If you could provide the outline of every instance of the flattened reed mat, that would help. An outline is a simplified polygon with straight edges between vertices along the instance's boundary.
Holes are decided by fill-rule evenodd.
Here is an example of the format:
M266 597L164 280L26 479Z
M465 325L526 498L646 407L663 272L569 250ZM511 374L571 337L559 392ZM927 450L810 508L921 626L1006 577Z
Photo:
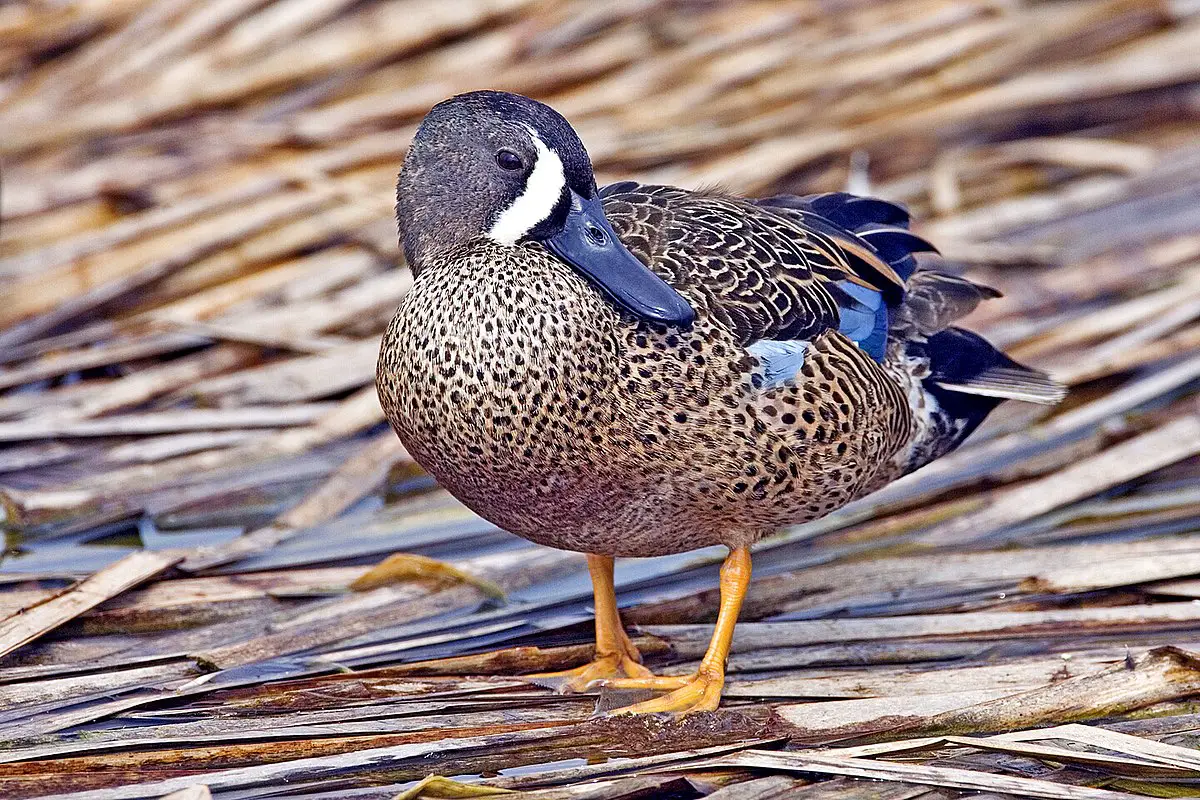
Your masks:
M732 2L495 0L68 1L0 5L0 497L7 548L0 564L0 798L391 798L430 775L543 798L1108 798L1200 795L1200 715L1200 404L1200 5L1186 0ZM604 181L618 176L759 194L851 190L905 203L950 268L1005 291L966 324L1073 387L1059 409L1006 405L962 450L836 514L761 543L721 711L682 720L592 717L628 697L559 694L520 675L575 666L590 655L590 588L582 556L528 545L471 514L422 475L384 424L372 383L380 334L412 279L397 248L392 211L395 176L417 121L433 102L478 87L516 91L549 101L576 125ZM694 669L711 632L719 551L618 563L618 596L648 665L669 675ZM365 587L355 579L397 550L447 562L463 574ZM436 779L421 791L456 791Z

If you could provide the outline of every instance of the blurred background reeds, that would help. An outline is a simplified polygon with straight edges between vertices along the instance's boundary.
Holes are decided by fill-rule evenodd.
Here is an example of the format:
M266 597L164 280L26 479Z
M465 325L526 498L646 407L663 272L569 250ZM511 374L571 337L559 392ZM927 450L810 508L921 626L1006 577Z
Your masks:
M1192 700L1199 692L1200 486L1200 2L1130 0L31 0L0 3L0 506L7 547L0 564L0 796L177 797L259 797L386 797L425 774L502 775L496 785L566 797L680 796L858 798L1190 796L1200 791ZM380 334L412 280L396 244L394 179L418 120L439 99L481 87L521 92L551 103L578 128L603 182L623 177L754 194L851 190L906 204L949 268L1004 290L967 324L1073 387L1058 410L1006 405L962 451L837 514L765 542L718 723L587 722L594 698L562 698L510 676L568 665L587 653L589 590L581 557L527 545L470 514L423 476L384 424L372 384ZM622 563L620 597L655 668L686 670L704 646L719 552ZM399 549L446 560L481 579L475 584L415 582L350 590L368 565ZM803 746L865 745L810 753Z

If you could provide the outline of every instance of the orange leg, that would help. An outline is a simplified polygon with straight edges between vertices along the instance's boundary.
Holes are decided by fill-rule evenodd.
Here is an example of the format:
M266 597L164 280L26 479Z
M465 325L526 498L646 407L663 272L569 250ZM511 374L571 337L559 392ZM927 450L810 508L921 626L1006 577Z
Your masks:
M580 667L565 671L540 674L534 677L561 677L569 679L559 691L568 692L581 692L592 683L621 675L643 679L653 677L649 670L641 665L641 656L625 632L619 616L613 578L614 563L612 557L588 554L587 558L594 591L596 643L593 661Z
M619 689L655 689L672 690L669 694L650 700L616 710L614 714L629 714L671 712L683 714L714 710L718 707L725 678L725 668L738 615L751 578L751 559L748 547L731 550L721 570L721 601L718 618L710 645L696 673L688 676L672 677L658 677L652 676L605 680L602 685Z

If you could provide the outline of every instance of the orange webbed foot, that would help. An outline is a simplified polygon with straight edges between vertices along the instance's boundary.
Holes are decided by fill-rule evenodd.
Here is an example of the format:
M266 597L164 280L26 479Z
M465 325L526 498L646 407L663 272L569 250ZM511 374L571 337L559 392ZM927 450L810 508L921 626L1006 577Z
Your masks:
M565 678L565 682L556 690L560 693L580 693L603 684L611 680L645 679L653 677L652 673L641 664L634 648L632 657L628 652L611 652L600 654L591 662L576 668L527 676L531 678Z
M609 712L606 716L639 714L672 713L681 716L702 711L712 711L718 708L725 680L723 671L702 670L694 674L686 676L654 677L647 679L619 679L602 682L602 687L616 689L632 689L671 690L668 694Z

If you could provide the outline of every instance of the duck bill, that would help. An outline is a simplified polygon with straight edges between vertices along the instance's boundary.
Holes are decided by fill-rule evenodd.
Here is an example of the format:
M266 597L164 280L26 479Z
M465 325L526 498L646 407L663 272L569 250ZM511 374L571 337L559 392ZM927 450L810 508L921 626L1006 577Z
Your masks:
M563 230L543 240L546 248L571 265L620 307L645 321L674 326L689 326L694 318L694 311L687 301L673 288L637 259L620 241L604 213L599 195L587 200L572 190L571 203Z

